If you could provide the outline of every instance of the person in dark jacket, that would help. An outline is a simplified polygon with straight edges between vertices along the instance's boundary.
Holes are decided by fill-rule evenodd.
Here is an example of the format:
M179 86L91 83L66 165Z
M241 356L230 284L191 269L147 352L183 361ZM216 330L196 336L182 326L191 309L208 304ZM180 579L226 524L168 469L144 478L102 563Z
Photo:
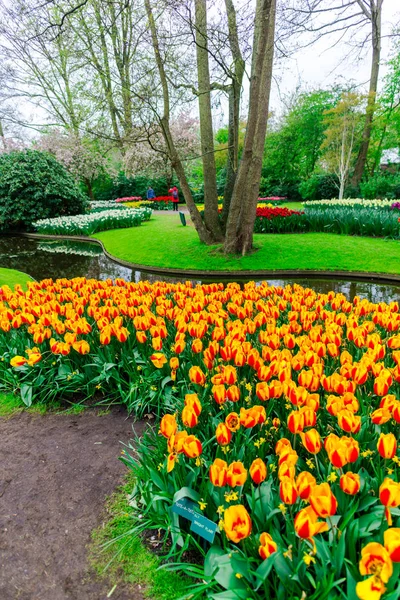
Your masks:
M147 192L147 200L151 200L155 198L155 193L151 186L149 186Z

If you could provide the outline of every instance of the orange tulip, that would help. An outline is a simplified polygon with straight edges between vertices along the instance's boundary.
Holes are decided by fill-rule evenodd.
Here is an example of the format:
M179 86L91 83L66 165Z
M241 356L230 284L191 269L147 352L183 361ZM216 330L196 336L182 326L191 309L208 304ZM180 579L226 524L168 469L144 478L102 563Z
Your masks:
M360 430L361 424L361 417L356 415L347 409L340 410L337 415L338 423L340 428L347 432L356 433Z
M379 453L383 458L387 459L391 459L395 456L397 449L397 443L396 438L393 433L385 434L381 433L377 444L377 448Z
M294 480L288 477L284 477L280 482L279 494L282 501L286 504L293 505L296 501L298 496Z
M260 484L266 479L267 475L267 468L263 460L257 457L252 463L249 470L252 479L255 484Z
M390 511L390 508L394 508L400 505L400 484L396 482L389 478L385 478L381 485L379 489L379 495L381 503L386 507L385 513L389 526L393 525Z
M340 481L340 486L343 492L350 495L354 495L358 493L360 489L360 477L357 473L347 472L341 476Z
M246 482L247 476L247 471L244 466L242 462L237 461L230 464L228 468L227 475L227 482L230 487L242 486Z
M72 348L77 352L82 355L88 354L90 351L90 347L89 343L85 340L79 340L72 344Z
M256 384L256 396L257 396L259 400L264 401L268 400L270 397L270 390L268 385L265 381L261 381Z
M24 365L28 362L26 358L21 356L17 356L19 355L15 356L10 360L10 365L15 368L15 367L19 367Z
M315 477L311 473L304 471L297 476L296 481L296 488L301 499L308 500L312 490L317 484Z
M162 417L160 424L160 428L159 433L161 433L164 437L169 438L176 433L177 429L177 424L175 416L170 414L167 414Z
M236 385L230 385L226 391L226 397L229 401L236 402L240 399L240 390L238 386Z
M171 370L177 370L179 367L179 359L176 357L171 357L169 363L169 367L170 365Z
M188 435L187 431L183 430L184 431L179 431L171 435L168 439L167 446L170 453L176 452L177 453L183 453L183 444Z
M266 413L264 407L259 405L255 405L248 409L240 408L240 423L246 428L251 428L258 424L264 423L266 419Z
M236 383L237 379L237 372L235 367L229 365L225 365L223 369L223 371L224 383L228 385L232 385Z
M286 478L292 479L292 481L295 477L295 467L294 465L290 463L285 461L279 466L278 473L278 477L279 481L281 481Z
M263 532L260 536L260 540L259 553L260 557L264 560L268 558L272 554L277 551L278 546L273 540L270 534Z
M280 438L277 442L275 446L275 453L276 455L280 455L283 450L287 449L292 450L292 448L290 440L286 438Z
M240 429L240 421L238 413L234 412L228 414L225 420L225 424L228 429L233 432L234 432Z
M115 328L114 334L118 341L122 343L126 342L127 339L130 334L126 327L119 327L117 328Z
M214 399L217 403L221 405L225 403L227 395L226 389L224 384L216 384L212 386L212 391Z
M391 384L391 379L384 375L379 375L375 380L373 390L374 388L374 393L379 396L383 396L387 395Z
M189 370L189 378L191 382L199 385L204 386L206 381L206 377L202 370L197 366L192 366Z
M393 566L388 551L380 544L376 542L369 542L361 551L361 559L359 564L359 568L361 575L373 575L377 576L385 583L387 583L393 573Z
M374 575L366 580L356 583L356 591L357 597L361 600L379 600L386 590L386 588L383 582L379 576Z
M173 470L178 459L177 454L173 452L169 454L167 458L167 472L169 473Z
M163 366L167 363L167 359L165 355L164 354L160 352L156 352L150 356L150 359L155 367L159 369L163 368Z
M191 347L193 353L198 354L202 352L203 348L203 342L199 339L197 338L193 340Z
M302 432L304 428L304 414L299 411L292 411L288 416L287 423L288 429L292 434L296 434Z
M190 458L197 458L202 452L202 445L199 439L192 435L188 435L185 439L183 445L183 450L184 454Z
M228 539L235 543L239 543L243 539L247 538L251 534L252 526L251 519L246 509L243 505L232 505L227 508L224 513L224 530Z
M310 453L315 454L319 453L321 449L322 445L321 439L319 434L316 429L311 429L306 432L300 434L301 436L302 442L304 446Z
M318 516L311 506L307 506L307 507L299 511L295 518L294 523L294 527L297 534L300 538L305 539L311 539L315 535L322 532L328 531L329 528L327 523L323 522L318 522Z
M225 423L219 423L216 429L216 438L219 445L225 446L229 444L231 440L232 436L231 432L228 428Z
M141 331L137 331L136 334L136 338L138 342L142 344L146 342L147 341L147 337L145 332Z
M185 406L192 408L198 417L200 415L202 410L202 406L197 394L193 393L189 394L186 394L184 400Z
M384 545L390 557L393 562L400 562L400 528L388 528L384 533Z
M380 408L376 410L371 414L371 419L374 424L378 424L379 425L383 424L387 422L391 419L391 413L388 409L384 408Z
M182 420L183 423L186 427L191 428L195 427L198 423L198 418L197 414L194 409L190 406L186 406L183 408L181 416Z
M222 487L226 485L227 479L227 473L228 465L224 460L216 458L211 465L209 471L209 476L210 480L214 486L218 487Z
M319 517L325 518L331 516L335 514L337 509L337 501L331 490L331 489L328 483L324 483L315 486L312 490L309 499L311 505L314 510Z

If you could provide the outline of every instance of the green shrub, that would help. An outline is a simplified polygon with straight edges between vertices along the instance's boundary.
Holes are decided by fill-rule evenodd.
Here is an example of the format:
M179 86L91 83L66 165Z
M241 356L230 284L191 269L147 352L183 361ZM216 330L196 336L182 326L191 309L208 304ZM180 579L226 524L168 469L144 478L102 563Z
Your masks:
M398 197L398 193L400 186L400 176L391 174L377 173L366 181L360 183L360 192L361 196L368 199L383 198L394 199Z
M79 189L73 178L59 162L50 153L31 150L16 151L0 156L0 230L21 230L30 229L33 222L40 219L85 213L88 207L88 202L84 195Z
M336 175L332 174L315 174L307 180L303 181L299 186L299 191L303 200L316 200L328 198L333 198L337 197L338 189L338 179Z

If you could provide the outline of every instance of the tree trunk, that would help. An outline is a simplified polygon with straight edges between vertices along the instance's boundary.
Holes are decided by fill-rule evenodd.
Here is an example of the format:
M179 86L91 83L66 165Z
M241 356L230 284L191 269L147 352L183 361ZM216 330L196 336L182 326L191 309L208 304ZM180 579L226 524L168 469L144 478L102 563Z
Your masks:
M94 196L93 191L92 182L91 178L85 177L83 179L86 186L88 195L91 200L94 200Z
M351 181L352 185L358 186L363 176L366 163L368 151L371 135L378 81L380 61L381 43L381 22L382 6L383 0L377 0L375 5L371 0L371 7L372 43L372 60L370 82L366 113L362 140L354 172Z
M204 220L207 227L217 241L222 241L223 237L219 221L218 208L218 196L216 178L216 170L214 148L214 136L212 120L211 99L211 86L209 68L209 61L207 31L207 0L195 0L196 49L198 81L198 95L202 160L204 184Z
M252 67L248 119L243 154L239 167L233 193L226 231L226 236L224 248L225 253L239 253L243 255L251 251L253 240L253 233L261 174L263 154L268 117L269 99L271 86L274 44L276 0L257 0L255 19Z
M163 116L159 119L171 164L176 173L191 217L200 239L203 243L208 244L215 243L215 239L204 223L193 199L183 166L175 146L170 129L170 103L168 83L163 61L160 51L154 17L150 3L150 0L144 0L145 8L147 13L153 48L157 67L161 83L163 95Z
M7 146L4 134L4 132L1 120L0 121L0 139L2 143L4 151L6 152L7 150Z
M225 182L222 216L223 226L225 229L228 216L238 168L239 140L240 110L241 91L245 67L245 63L242 57L238 37L236 13L232 0L225 0L228 21L229 39L230 48L234 64L234 72L231 87L229 93L229 111L228 134L228 151L226 171L226 184Z

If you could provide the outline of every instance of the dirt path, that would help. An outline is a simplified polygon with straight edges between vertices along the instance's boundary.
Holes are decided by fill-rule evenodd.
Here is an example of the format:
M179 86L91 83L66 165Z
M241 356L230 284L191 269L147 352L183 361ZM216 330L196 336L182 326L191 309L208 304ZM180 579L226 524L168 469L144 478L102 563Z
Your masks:
M86 549L92 529L99 525L106 496L110 494L120 482L126 469L118 459L121 449L120 441L127 442L132 436L132 419L127 419L126 411L117 409L106 415L98 416L91 410L78 415L32 415L24 413L8 419L0 419L0 600L105 600L110 589L109 585L88 572ZM111 596L112 600L138 600L142 597L139 589L118 589ZM143 431L144 423L138 423L133 426L138 435Z

